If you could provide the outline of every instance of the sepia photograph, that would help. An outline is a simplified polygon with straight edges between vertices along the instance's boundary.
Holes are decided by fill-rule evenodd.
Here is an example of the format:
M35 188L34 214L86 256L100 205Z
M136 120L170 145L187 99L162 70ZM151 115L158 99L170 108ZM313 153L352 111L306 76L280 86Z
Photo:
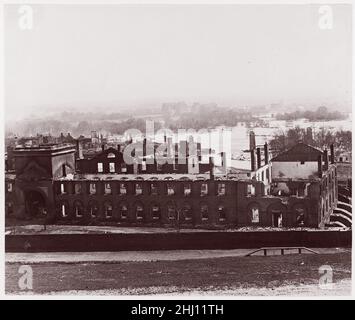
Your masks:
M264 298L283 299L352 297L352 23L353 9L351 3L229 3L75 3L44 3L28 1L3 5L4 179L3 205L5 296L11 299L55 297L59 299L123 298L165 300ZM211 304L191 304L187 307L176 302L173 309L162 304L154 306L137 302L127 313L135 318L145 315L167 318L172 315L199 318L203 315L222 317L226 309L222 300Z

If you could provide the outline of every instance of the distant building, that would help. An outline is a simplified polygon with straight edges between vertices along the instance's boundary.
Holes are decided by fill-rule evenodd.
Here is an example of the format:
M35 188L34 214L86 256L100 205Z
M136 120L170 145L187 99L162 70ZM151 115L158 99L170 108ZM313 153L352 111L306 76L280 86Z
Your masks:
M309 197L317 199L317 205L319 213L319 224L324 225L330 223L330 216L337 205L337 169L335 164L334 151L331 145L331 154L329 155L327 150L322 151L303 143L299 143L290 149L272 159L272 194L275 195L291 197ZM300 206L297 209L300 214L300 218L305 216L304 212L305 208Z
M76 139L72 137L70 133L67 133L67 135L64 135L62 132L60 136L57 140L58 143L70 143L75 144L76 140Z
M351 191L352 183L352 156L351 152L348 152L342 151L338 153L337 152L336 159L338 182L338 184L347 187L349 187Z

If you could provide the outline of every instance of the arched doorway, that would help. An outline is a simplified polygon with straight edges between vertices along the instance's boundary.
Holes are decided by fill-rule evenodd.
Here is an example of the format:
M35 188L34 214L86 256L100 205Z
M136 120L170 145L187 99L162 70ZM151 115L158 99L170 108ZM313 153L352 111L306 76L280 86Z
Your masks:
M285 221L283 220L286 216L286 208L283 204L279 203L274 203L270 205L267 210L268 210L269 215L271 215L271 219L272 225L273 227L277 227L279 228L285 226Z
M25 194L25 200L26 212L32 217L39 217L44 215L47 213L47 209L45 200L43 196L40 192L33 190L29 191Z

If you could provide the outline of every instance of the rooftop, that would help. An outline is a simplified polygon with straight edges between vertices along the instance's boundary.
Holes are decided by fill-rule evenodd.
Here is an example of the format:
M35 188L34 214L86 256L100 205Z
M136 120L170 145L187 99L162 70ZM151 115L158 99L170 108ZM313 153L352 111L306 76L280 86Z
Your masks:
M15 151L45 151L60 150L70 148L75 148L75 145L68 143L63 143L59 144L43 144L32 146L18 145L15 147Z
M323 155L322 151L316 148L301 142L291 148L275 157L270 161L277 162L285 162L290 161L288 162L299 161L318 161L318 159L319 155Z

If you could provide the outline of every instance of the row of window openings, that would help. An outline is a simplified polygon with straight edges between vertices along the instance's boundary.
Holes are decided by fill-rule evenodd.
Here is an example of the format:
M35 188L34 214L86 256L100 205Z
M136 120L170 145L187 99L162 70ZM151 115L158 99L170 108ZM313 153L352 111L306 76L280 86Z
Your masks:
M222 196L226 195L226 188L225 184L218 184L217 191L217 195ZM203 196L208 196L208 184L201 184L200 195ZM119 192L122 196L128 194L127 190L127 186L123 183L119 184ZM137 183L135 186L135 195L143 195L143 189L141 184ZM176 188L172 185L167 185L167 195L176 195ZM184 188L183 192L185 196L189 196L192 192L191 185L184 185ZM104 194L112 194L112 189L110 183L105 183L104 188ZM151 184L150 189L150 195L158 195L158 188L155 184ZM96 194L97 192L96 183L90 183L89 190L89 194ZM81 184L75 184L74 190L75 194L82 194L82 188ZM63 182L61 185L61 194L67 194L66 186Z
M116 171L116 167L115 163L110 162L109 165L109 172L111 173L115 173ZM98 164L97 162L97 172L99 173L103 173L104 171L103 163L99 162ZM121 166L121 172L123 172L123 173L127 172L127 168L125 164L123 163Z
M116 164L112 162L110 162L109 165L109 172L112 173L116 173ZM99 173L103 173L104 171L104 166L102 162L98 162L100 163L97 163L97 172ZM121 166L121 171L122 173L126 173L127 171L127 167L125 163L122 163ZM144 161L143 160L141 170L144 171L148 170L147 169L146 162ZM159 164L157 164L157 169L158 171L162 171L163 169L163 165ZM178 169L174 161L173 166L174 168L172 169L176 170ZM195 167L195 163L193 163L192 166Z
M174 220L178 218L178 213L174 206L169 206L167 210L169 220ZM182 209L182 215L184 220L192 220L192 210L189 206ZM200 211L201 215L201 219L205 221L209 219L209 210L207 205L202 205ZM161 217L161 212L159 206L152 206L152 218L155 220L159 220ZM140 220L144 219L144 211L143 206L137 206L135 209L136 220ZM218 209L219 221L226 221L226 210L223 206L219 206ZM104 208L104 214L106 218L113 218L113 209L111 205L106 205ZM79 218L84 216L84 208L81 206L75 206L74 209L75 216ZM120 216L123 220L128 218L128 207L123 205L120 209ZM68 209L66 205L62 203L61 208L61 213L63 217L68 217ZM97 217L98 213L98 207L90 207L89 212L92 217Z
M255 207L253 207L250 209L251 215L251 222L255 224L259 224L260 223L260 219L259 208ZM304 210L300 209L301 210L297 210L297 214L296 221L299 226L301 226L305 224L305 217ZM279 217L281 220L280 222L279 220L278 225L281 226L282 222L282 216L283 215L279 215Z
M252 223L260 223L259 208L251 208ZM201 216L202 220L208 220L209 213L209 209L207 205L202 205L200 209ZM159 206L152 206L152 218L155 220L159 220L161 217L161 212ZM168 218L171 220L175 220L177 217L177 212L174 206L168 206ZM184 220L191 220L192 211L191 207L186 207L182 210ZM226 221L226 209L222 206L218 206L219 221ZM143 206L138 205L136 208L136 217L138 221L144 218L144 211ZM77 218L83 217L84 213L84 207L79 205L74 207L74 212ZM105 205L104 210L105 217L110 218L113 216L113 209L111 205ZM120 207L120 215L123 220L128 218L128 207L124 205ZM97 217L99 210L97 206L89 207L89 212L92 217ZM68 217L68 209L66 205L62 203L61 208L61 213L63 217ZM11 202L7 205L12 213L12 204Z

